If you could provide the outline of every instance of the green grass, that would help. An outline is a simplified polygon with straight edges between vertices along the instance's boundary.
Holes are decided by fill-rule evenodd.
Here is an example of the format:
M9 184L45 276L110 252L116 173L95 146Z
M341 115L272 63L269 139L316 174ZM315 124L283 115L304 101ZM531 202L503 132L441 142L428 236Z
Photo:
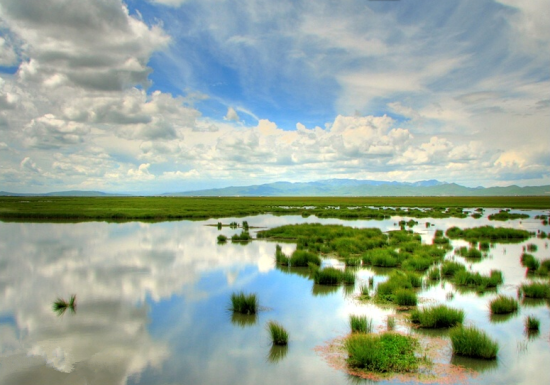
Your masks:
M452 344L453 354L474 358L495 359L498 353L498 344L489 337L488 337L486 333L472 326L466 327L462 326L458 326L450 330L449 334Z
M389 373L412 372L417 370L419 365L420 359L414 354L420 344L412 337L389 332L380 335L355 333L349 336L345 341L344 345L348 355L347 361L349 366L353 368L359 368L367 371L379 373Z
M277 345L282 346L288 344L289 334L285 328L279 323L272 320L268 322L267 326L271 339L273 345Z
M441 279L441 272L439 267L434 267L428 271L427 275L429 280L434 281L440 281Z
M448 261L444 261L441 267L441 272L442 276L447 277L454 277L456 273L467 270L466 269L466 268L463 264L456 262L446 260Z
M540 325L540 320L537 318L532 316L528 316L525 321L525 328L530 331L539 331Z
M399 289L395 291L395 301L397 305L402 306L416 306L418 301L416 293L414 291L407 289Z
M322 217L375 219L395 216L426 218L430 217L441 218L454 216L465 217L463 207L479 207L546 208L550 207L550 196L539 197L225 197L221 198L215 197L50 197L46 200L42 197L0 197L0 217L4 220L61 221L86 221L92 220L125 221L133 220L150 221L239 217L271 213L278 215L301 215L305 213ZM350 210L346 208L360 206L366 207L359 210ZM328 208L340 205L340 210ZM315 206L315 209L305 209L306 206ZM429 208L425 210L414 209L418 208Z
M497 270L492 270L489 276L483 275L478 272L472 272L463 270L456 273L453 278L454 283L459 286L463 286L471 288L475 288L479 290L484 290L488 288L495 288L503 282L502 273Z
M292 254L289 262L292 267L307 267L309 263L311 263L319 266L321 263L321 258L317 254L303 250L295 250Z
M520 291L524 297L531 298L550 298L550 284L546 283L534 282L529 284L522 284L520 287Z
M540 264L539 260L534 257L533 255L525 253L523 253L520 258L520 263L521 261L522 266L526 267L529 271L535 271L539 269L540 265Z
M345 285L351 285L355 283L355 274L350 271L344 271L331 267L327 267L325 268L316 270L314 273L314 283L322 285L338 285L343 283Z
M492 300L489 305L492 314L507 314L512 313L518 310L519 306L518 301L514 298L502 295L501 295Z
M235 234L231 237L231 241L234 242L247 242L251 240L252 239L250 235L247 231L243 231L239 234Z
M451 239L463 239L470 242L476 242L482 240L497 242L520 242L531 237L533 234L525 230L522 230L510 228L487 226L482 226L480 227L461 229L457 227L451 227L446 231L446 235Z
M227 241L227 237L225 235L219 234L221 235L218 235L217 239L218 243L226 243Z
M464 311L462 310L451 308L444 305L439 305L420 309L416 309L411 312L411 321L423 328L446 328L453 327L463 322L464 318Z
M243 292L236 293L232 293L231 298L231 305L230 310L237 313L246 314L254 314L258 311L259 305L258 299L256 294L246 294Z
M351 331L353 333L371 333L373 330L373 321L366 316L350 315L350 321L349 319Z

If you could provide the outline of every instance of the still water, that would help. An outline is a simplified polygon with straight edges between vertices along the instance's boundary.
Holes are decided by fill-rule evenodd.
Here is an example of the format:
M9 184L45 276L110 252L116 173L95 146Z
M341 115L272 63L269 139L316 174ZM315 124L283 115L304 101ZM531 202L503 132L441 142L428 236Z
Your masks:
M257 240L248 244L217 244L216 237L221 233L229 237L241 231L224 227L220 232L215 226L217 219L199 222L130 223L118 224L95 222L72 224L0 223L0 384L72 384L164 384L343 384L364 382L330 366L317 349L333 339L348 334L349 314L365 314L373 319L375 328L385 328L387 316L397 313L394 309L361 302L356 299L359 286L373 276L375 285L387 279L384 272L367 269L358 270L356 287L351 289L316 286L307 276L307 270L284 271L274 266L275 243ZM497 361L463 360L452 358L447 347L440 359L474 369L479 373L459 380L477 384L550 384L550 312L546 301L524 304L516 314L505 319L490 319L488 303L497 293L459 292L448 283L441 283L419 292L422 306L440 302L465 310L467 324L474 324L499 342L500 349ZM549 240L532 238L520 244L496 244L481 262L468 264L473 270L486 273L495 268L502 270L505 280L498 292L515 296L520 283L530 281L519 261L523 245L536 243L538 250L532 253L539 259L550 258ZM446 230L449 226L469 227L487 224L550 232L550 228L532 217L544 211L526 211L532 218L519 221L491 222L486 219L419 219L415 231L421 233L424 242L430 243L435 229ZM356 227L378 227L385 231L397 229L398 217L382 221L356 221L264 215L245 218L224 218L223 223L247 221L255 229L305 222L338 223ZM240 290L257 293L262 309L255 318L234 317L228 310L230 294ZM291 333L288 349L272 350L266 328L268 320L279 321ZM76 310L59 315L52 310L52 303L59 298L67 299L74 294L78 297ZM541 321L540 335L529 339L523 330L526 315L536 316ZM400 322L397 329L414 333L405 322ZM291 253L295 245L283 244L283 251ZM440 378L441 383L457 382L457 378ZM327 259L324 264L340 264L336 259ZM467 245L464 241L453 241L455 247ZM445 340L446 332L434 332ZM396 383L400 380L393 379L381 382ZM426 229L425 221L435 225Z

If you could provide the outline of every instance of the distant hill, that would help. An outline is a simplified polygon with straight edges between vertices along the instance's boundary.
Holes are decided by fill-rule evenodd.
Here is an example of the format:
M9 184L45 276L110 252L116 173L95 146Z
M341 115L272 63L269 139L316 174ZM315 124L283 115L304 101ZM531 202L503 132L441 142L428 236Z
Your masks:
M161 194L167 196L533 196L550 195L550 185L521 187L515 185L503 187L493 187L487 188L481 187L471 188L452 183L448 183L431 180L411 183L345 179L331 179L311 182L278 182L259 185L233 187Z
M67 191L53 192L40 194L18 193L13 193L2 191L0 191L0 196L17 196L24 197L40 196L44 196L75 197L96 197L119 196L126 196L122 194L114 194L96 191L85 191L73 190L71 191Z

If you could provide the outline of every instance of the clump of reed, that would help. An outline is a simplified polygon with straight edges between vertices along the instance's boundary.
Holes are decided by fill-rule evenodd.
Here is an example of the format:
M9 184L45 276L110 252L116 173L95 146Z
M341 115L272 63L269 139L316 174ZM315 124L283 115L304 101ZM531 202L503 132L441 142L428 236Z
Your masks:
M349 257L345 258L345 265L350 267L354 267L362 265L361 264L361 259L359 258L352 257Z
M439 305L420 309L416 309L411 312L411 321L423 328L447 328L455 326L462 323L464 319L464 310L456 309L443 305Z
M393 331L395 328L396 323L395 320L395 316L388 316L386 320L386 324L388 332L389 331Z
M267 328L270 334L271 340L273 345L283 346L288 344L289 334L285 328L279 323L271 320L267 323Z
M347 351L348 355L347 361L349 366L353 368L360 368L369 371L379 373L410 372L417 370L419 365L420 359L414 354L419 345L417 340L412 337L391 332L387 332L382 334L371 334L355 333L350 335L345 341L344 346Z
M520 293L522 293L524 297L531 298L550 298L550 284L546 283L535 282L528 284L522 284L520 287Z
M289 260L291 267L307 267L309 263L317 265L321 265L321 258L316 254L308 251L302 250L295 250L292 254Z
M465 246L455 250L455 253L467 259L472 259L474 260L481 259L483 255L481 251L474 247L469 248ZM486 243L484 242L480 242L484 244ZM488 245L488 241L487 244ZM488 250L488 246L487 247Z
M348 271L344 271L331 267L327 267L322 269L317 269L314 273L314 283L322 285L338 285L342 283L345 285L351 285L355 283L355 273Z
M463 264L453 261L452 261L447 260L442 263L441 268L441 272L442 276L447 277L454 277L454 275L458 272L467 270L466 269L466 268Z
M76 296L74 293L67 302L64 298L59 298L53 303L52 308L54 312L58 313L58 315L60 315L64 314L67 310L71 310L71 312L75 313L76 311Z
M373 321L366 316L355 315L351 314L349 321L352 334L353 333L371 333L373 330Z
M533 337L537 336L540 332L540 320L537 318L532 316L528 316L525 320L525 329L527 333L528 336Z
M252 239L248 231L243 231L239 234L234 234L231 238L232 242L247 242L251 240Z
M218 243L226 243L227 241L227 237L225 235L219 234L221 235L218 235L217 239Z
M440 268L436 266L429 270L427 276L428 274L428 279L431 281L440 281L441 279L441 273Z
M534 252L536 252L538 249L537 245L531 243L526 245L527 251Z
M259 305L257 295L253 293L249 294L245 294L244 292L239 292L237 293L232 293L231 298L231 305L230 310L237 313L246 314L254 314L258 311Z
M520 259L522 266L526 267L529 271L535 271L539 269L540 265L540 264L539 260L535 258L532 254L524 253L523 252Z
M492 314L507 314L512 313L518 310L519 305L517 300L508 296L500 295L492 300L489 305Z
M378 284L376 292L376 299L380 302L390 302L395 303L401 306L415 306L417 302L416 294L413 289L421 286L422 282L419 276L411 272L394 272L386 282Z
M486 333L472 326L458 326L450 330L449 334L452 344L453 354L474 358L495 359L498 353L499 348L497 342L488 337Z
M379 248L367 251L362 257L362 260L365 265L372 265L378 267L395 267L399 265L399 259L397 254L394 249L384 248Z
M482 291L488 288L492 288L496 287L503 282L502 272L492 269L489 276L483 275L478 272L472 272L464 270L457 272L454 276L453 281L456 285L461 286L472 287Z

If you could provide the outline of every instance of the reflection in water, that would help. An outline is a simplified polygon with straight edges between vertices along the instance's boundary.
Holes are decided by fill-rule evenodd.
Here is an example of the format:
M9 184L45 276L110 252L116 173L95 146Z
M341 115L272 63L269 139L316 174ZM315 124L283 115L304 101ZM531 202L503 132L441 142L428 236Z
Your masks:
M506 314L490 314L490 320L491 322L496 324L499 323L504 323L510 320L518 315L517 313L510 313Z
M68 308L74 315L76 312L76 295L71 295L69 302L62 298L59 298L55 301L54 302L52 306L53 311L59 315L57 316L60 316L64 314L67 310Z
M285 383L343 384L368 382L332 369L312 349L335 337L349 332L349 314L367 314L377 327L385 327L386 317L395 310L360 302L355 298L360 286L373 276L375 285L385 280L392 269L371 268L358 270L357 285L344 287L332 286L314 285L309 270L275 267L275 242L255 241L245 245L229 243L220 246L215 241L219 233L216 223L182 221L152 224L131 222L122 224L91 223L69 224L0 223L0 384L14 384L207 384L262 383L266 385ZM497 294L489 291L483 296L471 291L460 292L448 281L425 287L419 293L421 307L443 302L466 311L465 323L478 325L499 342L500 348L498 361L483 361L454 357L452 362L482 372L472 383L532 384L550 384L550 373L535 370L550 362L548 309L540 302L524 301L518 315L502 323L490 323L488 304ZM253 316L227 315L227 300L233 291L256 292L271 316L281 321L294 337L291 348L271 347L263 327L267 310ZM471 269L486 275L492 269L502 269L505 281L498 293L513 295L527 278L519 261L523 244L510 244L490 249L491 256L474 264ZM341 219L263 216L246 218L254 235L254 227L268 227L291 223L315 222L345 224ZM421 231L424 242L431 242L435 229L481 226L488 222L484 219L430 219L430 228L416 226L414 231ZM78 293L78 316L59 317L52 310L52 299L61 298L68 304L67 293ZM541 320L539 338L526 339L523 322L525 306L531 314ZM354 221L353 227L380 227L383 231L394 230L401 217L378 222ZM536 231L540 222L524 220L522 224L512 221L502 225ZM537 259L548 258L543 239L530 239L538 246ZM434 333L445 339L447 331L418 330L422 335ZM241 230L224 227L222 232L229 238ZM517 351L518 341L530 345L521 356ZM398 331L409 332L409 324L405 320L397 326ZM291 254L295 245L282 243L285 254ZM452 241L454 248L468 245L462 241Z
M272 345L270 349L267 357L267 361L270 363L277 363L281 361L281 360L285 358L288 352L288 345Z
M233 312L232 313L231 318L231 322L232 324L243 328L249 326L255 325L258 321L258 317L256 313L252 314L244 314Z
M474 371L478 373L490 372L498 369L499 365L499 360L492 360L476 359L455 355L453 355L451 361L452 364L466 368Z

